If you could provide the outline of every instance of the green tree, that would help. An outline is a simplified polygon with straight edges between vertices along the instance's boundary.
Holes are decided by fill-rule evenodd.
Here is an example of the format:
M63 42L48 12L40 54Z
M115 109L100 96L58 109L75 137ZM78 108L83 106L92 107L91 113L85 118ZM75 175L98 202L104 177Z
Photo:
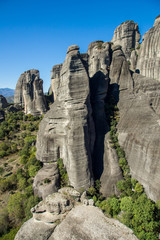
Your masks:
M23 205L25 200L25 196L22 193L18 192L10 196L8 204L8 209L9 217L12 221L13 223L14 221L15 225L20 223L24 217L24 209Z

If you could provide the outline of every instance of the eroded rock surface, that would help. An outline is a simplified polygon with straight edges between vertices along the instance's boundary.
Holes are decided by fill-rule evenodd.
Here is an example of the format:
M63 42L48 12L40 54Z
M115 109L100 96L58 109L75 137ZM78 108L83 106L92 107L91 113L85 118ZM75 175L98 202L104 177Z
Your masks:
M38 221L33 218L31 218L31 219L24 223L18 232L15 237L15 240L46 240L50 237L56 226L56 224L49 224L39 221Z
M76 188L82 188L86 189L92 184L92 180L97 178L101 180L102 191L105 196L112 194L117 193L116 182L122 178L122 176L115 150L111 148L109 133L109 126L106 120L104 109L108 92L108 88L112 89L114 95L119 108L120 120L118 127L120 144L123 146L126 153L133 177L137 178L141 184L145 187L146 191L150 198L156 200L160 197L159 188L159 180L158 171L153 167L155 163L158 167L159 143L158 137L159 133L159 83L153 79L144 77L139 74L134 74L130 69L135 70L137 62L137 54L139 46L140 35L137 24L132 21L127 21L119 26L115 31L112 42L95 41L89 45L87 54L80 54L78 45L74 45L68 48L67 56L63 64L54 66L52 70L52 77L54 88L55 101L50 110L45 116L40 126L37 143L37 158L44 162L56 162L58 158L62 158L69 176L70 184ZM144 52L148 53L152 56L154 52L158 55L159 17L155 21L153 29L147 33L150 39L156 39L156 45L147 43ZM156 58L155 60L156 64L160 65ZM144 48L142 42L141 53ZM130 66L128 62L129 58L131 62ZM153 65L154 70L157 67ZM137 142L139 143L137 151Z
M135 240L137 239L134 235L132 231L122 224L116 220L105 217L101 210L95 207L91 206L87 206L81 205L82 206L77 206L73 209L70 212L64 220L64 221L57 226L54 232L49 239L50 240L69 240L73 239L80 240L95 240L99 239L104 240L109 240L113 239L120 240Z
M134 86L134 92L130 93L127 91L120 91L119 101L118 105L120 110L120 120L118 126L119 136L118 136L120 144L124 148L126 155L131 171L132 176L138 180L143 185L148 196L152 199L156 201L160 198L160 178L159 174L160 164L159 158L160 154L160 137L159 139L160 131L160 83L153 79L144 77L138 74L133 74Z
M33 186L34 194L41 198L45 199L45 197L46 197L50 194L58 191L59 183L59 174L58 170L57 165L56 163L48 163L50 164L44 163L42 168L39 170L34 179Z
M139 71L141 75L155 79L160 81L160 16L158 16L155 21L154 25L143 37L143 39L141 45L140 50L138 54L138 60L136 68L137 68L137 71Z
M112 39L113 44L116 45L121 45L122 47L122 49L127 59L128 60L129 60L131 55L131 51L135 49L139 46L139 43L141 36L139 32L139 28L137 23L135 23L132 21L126 21L120 25L115 29L113 38Z
M18 80L15 91L14 102L15 105L19 105L24 108L24 110L25 114L29 114L29 113L33 115L44 114L46 111L46 106L45 99L43 93L43 81L39 76L39 71L34 69L31 69L21 74L20 78Z
M90 128L89 122L91 122L91 111L89 95L89 78L85 67L83 63L84 61L79 52L79 47L75 45L68 48L67 55L60 72L60 79L58 75L59 81L57 85L56 101L51 107L50 111L48 111L41 123L37 139L37 158L43 162L56 162L58 158L62 158L63 160L69 176L70 184L76 188L88 188L91 184L92 179L91 158L91 152L90 147L91 145Z
M99 239L105 240L109 239L129 240L127 239L135 240L137 239L133 234L132 230L131 230L116 220L107 218L102 212L101 210L94 206L90 206L92 199L88 200L88 203L84 202L84 196L82 200L84 204L79 201L80 194L72 188L67 187L60 189L58 193L55 193L46 197L46 199L42 201L33 208L32 209L33 217L25 223L22 226L16 235L15 240L53 240L64 240L62 239L69 240L73 239L80 240L95 240Z

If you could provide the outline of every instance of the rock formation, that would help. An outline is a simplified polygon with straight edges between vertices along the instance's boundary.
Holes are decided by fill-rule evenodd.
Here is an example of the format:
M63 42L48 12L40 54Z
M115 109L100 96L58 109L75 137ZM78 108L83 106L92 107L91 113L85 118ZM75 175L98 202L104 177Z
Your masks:
M114 32L114 37L113 35L112 41L114 45L121 45L122 47L122 49L128 61L129 60L130 60L132 50L134 50L138 48L139 47L139 43L141 36L139 32L139 28L137 23L135 23L132 21L125 21L125 22L118 26Z
M105 103L109 85L118 103L120 117L120 121L118 125L119 139L121 146L123 146L126 153L133 177L137 178L144 187L149 197L155 200L160 198L158 168L153 168L154 165L159 166L158 158L159 154L159 144L158 135L160 134L159 123L159 83L155 80L138 75L130 71L131 66L128 63L128 59L132 60L132 66L135 70L137 64L137 60L131 50L138 51L140 36L138 25L131 21L127 21L119 26L115 31L112 42L95 41L89 45L87 54L80 54L78 45L74 45L68 48L67 56L63 64L54 66L52 70L52 82L54 94L56 100L51 109L46 115L40 126L37 143L37 158L44 162L56 162L60 156L63 160L69 176L70 184L76 188L89 187L93 179L100 179L102 187L101 189L105 197L116 192L116 182L122 178L115 150L110 147L109 127L104 110ZM144 42L148 39L155 39L156 43L155 48L158 54L159 18L157 18L153 27L146 35ZM149 43L142 44L138 61L144 53L154 52L154 43L151 47ZM159 61L155 60L158 67L160 65ZM156 64L152 66L156 70ZM148 149L148 145L153 147Z
M120 144L124 148L131 171L132 176L138 180L144 187L147 194L150 198L156 201L160 198L160 180L159 175L160 163L159 159L160 153L160 141L159 137L160 133L160 83L153 79L147 78L135 73L132 77L134 81L134 89L133 93L129 93L129 92L125 90L120 92L118 105L120 112L120 120L118 125L119 139Z
M55 102L56 99L57 91L59 88L60 80L59 82L60 78L60 73L62 66L62 64L58 64L58 65L53 66L51 73L51 87L53 94L53 98Z
M91 158L91 143L92 139L90 134L91 128L88 123L92 121L91 116L91 111L89 95L89 78L84 65L83 60L79 52L79 47L75 45L68 48L67 55L60 72L60 79L57 73L57 81L54 85L56 100L40 124L37 140L37 158L45 163L50 162L56 162L58 158L62 158L68 173L70 182L71 185L77 188L86 188L90 186L92 181Z
M109 68L111 60L111 44L100 41L90 43L88 50L88 54L79 54L79 47L75 45L68 48L67 55L63 65L56 65L52 70L52 83L54 86L54 91L55 101L50 110L45 116L40 125L37 141L37 158L44 163L49 162L56 162L58 158L62 158L63 160L69 176L70 185L71 185L78 189L82 188L87 189L93 183L93 174L95 179L99 179L102 175L106 177L107 181L102 176L102 188L105 189L105 194L108 195L116 193L116 182L122 178L122 175L118 164L118 160L115 153L109 147L105 147L109 142L109 135L106 134L109 130L104 110L104 102L107 92L109 80ZM108 154L112 156L111 158L107 158Z
M144 35L138 55L138 59L137 66L136 65L137 71L138 71L144 76L152 78L160 81L160 16L158 16L155 20L154 26Z
M0 95L0 108L6 108L8 105L6 98L2 95Z
M137 239L131 230L116 220L107 218L102 212L101 210L93 206L85 205L79 202L80 193L71 188L63 188L57 193L48 196L48 197L33 208L32 209L33 217L25 223L23 225L16 235L15 240L56 240L68 240L72 239L81 240L95 240L99 239L105 240L114 239L129 240L127 239L135 240Z
M14 103L15 105L19 105L24 108L24 110L25 114L29 114L29 113L34 115L43 114L46 112L46 106L45 99L43 93L43 81L39 76L39 71L34 69L32 69L23 73L18 80L16 87L14 99Z
M57 165L56 163L44 163L42 168L37 173L33 183L34 194L43 199L51 193L56 192L57 192L59 185L59 175Z
M35 177L33 187L36 194L44 199L32 209L33 217L24 224L17 234L15 240L40 240L85 239L89 240L104 239L137 239L130 230L115 220L106 218L101 211L93 206L95 202L87 199L85 190L81 196L76 189L86 189L92 185L94 180L101 179L101 192L106 196L117 193L116 184L118 180L122 179L122 174L118 164L118 158L115 150L110 144L109 126L104 109L108 102L109 94L112 93L119 109L118 135L119 143L125 151L127 160L130 167L132 177L136 178L144 187L148 197L156 201L160 199L160 179L159 175L160 163L159 159L160 153L160 107L159 56L159 31L160 17L156 17L154 26L146 34L139 50L140 35L137 24L132 21L123 22L115 31L112 42L95 41L89 45L87 53L80 54L78 45L73 45L68 48L67 55L64 63L53 67L51 75L54 100L50 110L46 113L40 124L37 140L37 158L43 163L43 167ZM68 174L69 182L74 188L64 188L57 191L59 176L56 163L58 158L62 158ZM23 89L22 83L27 80L19 80L19 88ZM24 99L22 92L14 98Z

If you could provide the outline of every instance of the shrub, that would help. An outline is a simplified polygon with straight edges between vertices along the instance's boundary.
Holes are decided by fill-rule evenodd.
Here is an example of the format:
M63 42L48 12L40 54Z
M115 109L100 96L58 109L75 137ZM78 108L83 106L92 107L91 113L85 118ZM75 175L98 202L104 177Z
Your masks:
M143 191L143 187L140 183L136 183L135 188L135 192L140 193L144 192Z
M34 177L40 168L39 166L30 165L28 169L29 175L30 177Z
M1 236L6 233L9 227L9 223L8 214L7 208L4 208L0 210L0 236Z
M68 184L68 175L65 167L64 166L63 161L60 157L57 161L58 169L59 169L60 179L60 183L61 187L67 186Z
M14 194L9 197L8 207L9 217L14 223L15 224L19 224L21 222L24 217L24 209L23 205L25 200L25 196L22 193L18 192Z
M45 178L44 181L44 183L48 184L49 182L50 184L51 180L47 178Z
M15 228L12 228L9 233L8 233L0 238L0 240L14 240L15 236L17 233L19 229L19 227Z

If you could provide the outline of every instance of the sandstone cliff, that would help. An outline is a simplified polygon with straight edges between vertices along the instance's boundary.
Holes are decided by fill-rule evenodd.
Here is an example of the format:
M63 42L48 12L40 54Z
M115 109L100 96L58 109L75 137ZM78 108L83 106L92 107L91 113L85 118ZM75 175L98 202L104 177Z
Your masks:
M138 58L137 67L136 65L137 71L138 71L144 76L152 78L160 81L160 16L158 16L155 20L154 26L143 36L143 39L141 45L140 50L138 54Z
M134 50L138 48L139 47L139 43L141 36L139 32L139 28L137 23L135 23L132 21L127 21L118 26L114 32L114 37L113 35L112 41L114 44L115 45L121 45L122 47L122 49L128 61L129 60L130 60L132 50Z
M75 45L68 48L67 55L65 60L61 68L60 74L55 75L54 90L55 88L55 96L56 100L47 113L41 123L37 139L37 158L45 163L50 162L56 162L58 158L62 158L67 169L71 186L78 188L86 188L90 186L92 180L91 157L91 141L92 141L90 133L91 129L90 123L92 122L91 115L91 111L89 95L89 78L84 65L83 60L79 52L79 47Z
M14 102L15 105L19 105L24 108L25 115L30 113L34 115L46 113L46 106L45 99L43 93L43 81L39 76L39 71L34 69L32 69L23 73L18 80L15 91Z
M68 48L67 55L64 63L54 66L51 73L52 89L55 101L41 122L37 139L37 158L43 162L43 167L36 176L33 185L35 193L44 199L32 209L33 218L26 222L17 234L15 240L27 239L58 240L75 238L92 240L97 239L136 239L132 232L117 221L106 218L97 207L81 205L84 203L93 205L93 202L82 198L80 204L80 195L75 189L86 189L91 186L94 180L98 178L101 182L101 192L106 196L117 193L116 184L118 180L122 179L122 174L118 164L117 154L110 142L109 127L103 106L108 105L109 90L114 96L119 109L118 137L120 145L124 148L131 171L131 175L143 185L148 196L155 201L160 199L160 179L159 175L160 163L159 159L160 153L160 82L152 78L159 78L159 20L159 16L155 22L154 27L147 32L139 50L140 35L137 24L132 21L128 21L120 25L115 31L112 42L95 41L89 45L87 53L80 54L78 45L73 45ZM50 194L57 191L59 177L56 163L58 158L62 158L69 177L69 184L75 188L60 189L58 193ZM48 185L43 184L45 177L51 181ZM21 87L23 81L19 82L19 88ZM135 73L138 68L140 73Z
M37 141L37 158L44 163L51 162L56 162L58 158L62 158L68 173L70 185L78 189L82 188L86 189L93 183L93 179L97 179L101 178L103 191L106 196L116 193L116 182L122 178L122 175L118 164L118 160L114 151L114 150L109 147L109 141L110 139L108 134L109 128L104 110L105 99L107 94L109 81L109 68L111 60L111 44L100 41L97 41L90 44L88 50L88 54L80 54L78 46L74 45L68 48L67 55L63 65L57 65L52 68L52 83L54 91L54 95L55 101L50 110L45 116L40 125Z

